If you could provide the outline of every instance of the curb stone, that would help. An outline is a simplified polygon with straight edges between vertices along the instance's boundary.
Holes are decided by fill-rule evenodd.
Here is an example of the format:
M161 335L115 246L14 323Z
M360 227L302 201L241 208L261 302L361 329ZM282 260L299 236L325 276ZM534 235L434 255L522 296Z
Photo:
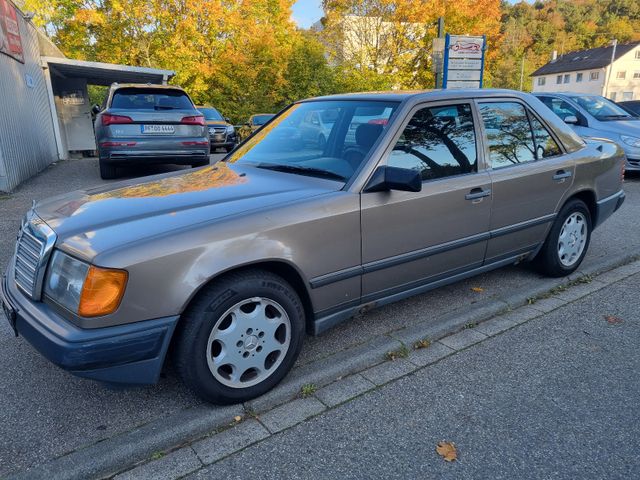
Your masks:
M576 288L581 296L565 294L563 299L549 291L567 282L543 281L546 291L536 287L535 301L527 306L532 290L528 289L529 295L517 290L506 300L490 300L466 312L442 319L445 326L420 324L385 335L370 344L359 345L313 363L302 366L289 380L259 399L247 403L245 407L264 413L259 417L265 427L274 433L291 427L326 410L325 404L313 396L283 404L298 394L302 384L311 383L327 388L337 381L351 381L347 375L380 365L379 372L400 367L383 366L385 353L426 337L436 342L422 352L412 351L402 365L412 365L405 374L390 377L390 381L405 375L492 336L483 322L493 319L496 325L499 320L519 324L534 318L533 311L538 311L542 315L640 271L640 263L635 256L629 256L631 263L613 268L605 273L601 262L573 275L568 282L577 281L585 275L603 274L589 283L579 283L567 286L560 294ZM169 451L176 445L188 443L230 423L234 416L243 414L241 406L219 408L202 405L140 427L134 430L81 449L34 468L20 472L7 478L49 479L104 478L129 470L122 465L131 465L149 458L157 451ZM361 394L355 391L345 394L347 401ZM163 460L159 459L134 466L140 468ZM477 328L460 330L469 323L478 323ZM524 313L509 309L524 306L528 310ZM319 371L324 363L328 371Z

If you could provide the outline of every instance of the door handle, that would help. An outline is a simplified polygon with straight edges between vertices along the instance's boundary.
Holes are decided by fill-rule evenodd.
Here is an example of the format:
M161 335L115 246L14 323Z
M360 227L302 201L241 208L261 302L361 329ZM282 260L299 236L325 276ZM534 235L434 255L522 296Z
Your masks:
M485 190L479 187L475 188L473 188L469 193L465 195L465 199L468 200L474 200L490 196L491 194L491 189L487 189Z
M554 180L563 180L572 176L572 171L558 170L553 177Z

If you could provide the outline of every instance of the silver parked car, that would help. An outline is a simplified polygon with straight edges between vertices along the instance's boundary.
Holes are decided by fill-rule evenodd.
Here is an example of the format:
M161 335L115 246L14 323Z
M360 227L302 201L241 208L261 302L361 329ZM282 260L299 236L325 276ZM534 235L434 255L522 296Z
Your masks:
M631 114L615 103L599 95L576 93L535 93L537 97L555 113L567 123L571 125L576 132L584 138L592 137L609 139L619 144L623 149L627 157L626 169L630 171L640 171L640 118Z
M35 204L23 221L14 255L2 283L3 305L12 327L52 362L80 376L115 383L156 383L170 346L181 378L203 399L222 404L245 401L272 389L294 365L306 332L316 335L363 310L405 298L482 272L524 261L533 261L546 275L563 276L575 271L587 252L591 232L623 204L624 151L610 141L587 144L533 96L505 90L465 90L416 93L378 93L329 96L294 103L216 165L62 195ZM311 111L334 118L322 151L316 143L291 142L293 131ZM358 122L355 145L344 142L354 121ZM375 123L360 121L363 114L377 118Z
M209 164L209 136L204 117L196 108L185 91L178 87L146 84L113 84L108 93L102 110L97 109L95 132L98 151L101 178L108 179L116 177L116 167L138 164L161 163L200 166Z

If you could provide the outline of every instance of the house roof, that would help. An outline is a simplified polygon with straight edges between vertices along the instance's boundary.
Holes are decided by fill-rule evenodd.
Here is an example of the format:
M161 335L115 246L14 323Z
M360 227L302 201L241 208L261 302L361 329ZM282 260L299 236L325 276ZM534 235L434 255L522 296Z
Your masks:
M611 59L613 46L608 46L573 52L568 53L560 56L554 61L552 61L539 68L530 75L534 77L542 75L583 70L588 70L602 68L607 66L611 63ZM615 55L616 60L638 46L640 42L617 45Z

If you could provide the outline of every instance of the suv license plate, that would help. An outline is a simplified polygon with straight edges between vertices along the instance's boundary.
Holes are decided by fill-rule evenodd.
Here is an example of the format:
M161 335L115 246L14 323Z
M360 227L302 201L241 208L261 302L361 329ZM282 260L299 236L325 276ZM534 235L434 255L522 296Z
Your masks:
M143 134L171 134L175 133L175 127L172 125L142 125L141 130Z

